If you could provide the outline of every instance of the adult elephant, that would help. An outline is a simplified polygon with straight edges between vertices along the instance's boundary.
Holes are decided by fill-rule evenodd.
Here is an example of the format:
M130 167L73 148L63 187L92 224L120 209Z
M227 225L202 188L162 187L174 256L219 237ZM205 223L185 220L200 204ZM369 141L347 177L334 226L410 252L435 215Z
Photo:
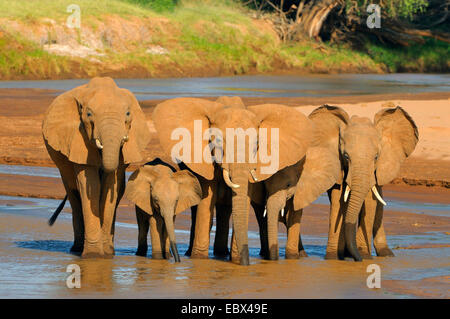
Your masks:
M232 260L243 265L249 265L248 244L248 214L253 184L265 180L281 169L296 163L304 157L312 138L313 126L306 116L292 108L282 105L268 104L246 107L242 105L234 105L195 98L176 98L161 103L154 109L153 118L160 142L165 152L177 161L181 161L197 174L205 194L197 208L194 243L191 256L195 258L208 258L210 228L217 196L217 184L221 178L232 191L232 222L235 241L232 247ZM234 133L243 132L248 135L240 142ZM179 146L183 145L188 145L188 149ZM260 132L268 132L261 136Z
M67 196L48 223L52 224L63 207L67 197L71 203L74 234L74 243L70 251L76 253L82 253L82 257L114 256L114 225L116 209L125 189L125 170L129 163L143 161L142 152L150 140L150 136L145 117L135 97L130 91L117 87L113 79L95 77L87 84L77 87L58 96L49 107L45 114L42 127L43 136L48 153L59 169Z
M373 123L370 119L356 116L350 118L344 110L335 106L324 105L313 111L309 116L321 133L322 142L327 143L330 152L335 155L331 158L341 167L341 178L335 180L336 185L327 191L330 199L330 220L326 259L343 259L346 251L357 261L361 261L362 257L371 258L372 239L378 256L393 256L392 252L388 247L382 221L384 201L381 196L381 187L393 180L399 172L402 163L413 151L418 141L418 130L413 120L407 112L401 107L383 109L376 114ZM325 191L329 186L317 183L316 187Z

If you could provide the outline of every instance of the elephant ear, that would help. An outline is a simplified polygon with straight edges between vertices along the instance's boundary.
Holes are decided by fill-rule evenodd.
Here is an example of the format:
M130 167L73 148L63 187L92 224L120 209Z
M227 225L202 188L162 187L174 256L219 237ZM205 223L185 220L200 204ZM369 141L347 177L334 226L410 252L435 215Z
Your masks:
M297 210L301 209L309 205L323 193L332 187L338 180L342 179L341 163L336 158L334 153L333 155L327 147L310 147L307 152L299 180L297 184L294 199L294 209Z
M341 184L343 180L343 171L341 166L339 146L339 135L341 130L348 124L349 120L348 114L341 108L336 106L323 105L312 112L309 117L314 124L314 136L312 146L308 149L294 197L294 209L298 210L307 206L335 184Z
M129 100L130 105L130 109L132 116L132 120L130 129L128 134L129 140L123 145L122 150L123 157L126 164L143 161L144 157L144 151L150 140L150 133L145 116L138 102L133 94L129 91L125 89L120 89L126 96Z
M388 183L394 179L399 172L402 163L414 150L417 144L419 136L418 129L410 115L402 107L398 106L395 108L383 109L376 114L374 118L374 123L381 136L381 149L377 164L376 175L378 185L383 185Z
M214 175L214 164L204 160L203 154L209 142L203 139L205 131L209 129L211 122L210 120L217 111L224 107L222 104L203 99L193 98L177 98L168 100L157 105L153 113L152 117L158 136L161 146L166 154L171 157L174 162L183 162L194 172L209 180L213 179ZM201 148L195 144L195 140L201 141ZM186 145L188 149L180 149L181 145ZM194 154L197 154L201 158L195 158ZM199 130L194 131L194 127Z
M149 166L143 166L136 170L130 177L127 183L126 188L124 195L125 197L147 213L152 215L153 213L150 200L151 192L150 188L150 184L156 177L156 173L153 167Z
M198 205L201 200L202 196L202 189L200 184L196 177L190 172L186 170L174 172L173 177L178 183L180 195L178 201L175 213L176 214L180 213L193 206Z
M274 104L265 104L247 107L249 110L255 113L259 121L258 150L259 156L256 171L256 176L259 181L265 180L281 169L295 164L302 159L305 155L313 136L313 129L312 124L304 114L290 107ZM277 155L271 152L278 153L278 167L274 167L276 170L268 169L271 163L264 163L261 160L261 152L266 153L269 158L274 157L275 159ZM273 129L278 129L278 146L276 142L272 145L273 135L272 137ZM266 132L265 137L262 133ZM262 132L261 129L267 129Z
M86 100L95 92L91 89L87 89L87 85L83 85L62 94L53 101L45 113L42 128L43 136L46 142L55 150L60 152L64 155L72 162L80 164L96 165L100 165L101 161L100 155L98 150L89 140L83 128L80 116L80 108L82 108Z

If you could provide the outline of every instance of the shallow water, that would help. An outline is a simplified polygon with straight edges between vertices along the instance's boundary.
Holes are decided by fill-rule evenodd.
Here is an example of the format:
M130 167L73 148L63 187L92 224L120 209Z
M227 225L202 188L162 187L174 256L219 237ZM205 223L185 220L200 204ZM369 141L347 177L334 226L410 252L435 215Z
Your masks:
M429 203L407 202L385 196L388 204L386 208L388 209L429 215L450 217L450 204ZM0 164L0 174L24 175L44 177L50 177L61 178L57 168L51 167L24 166L18 165L4 165ZM324 204L328 205L329 201L325 192L313 203L318 204ZM133 172L126 172L126 176L128 179Z
M142 79L116 79L117 84L132 91L139 100L152 99L164 99L185 96L196 97L230 95L261 97L286 97L299 96L312 97L399 93L441 92L450 90L450 75L445 74L340 74L336 75L266 76L246 76L194 78ZM66 91L87 82L89 80L40 80L38 81L0 81L0 88L36 88Z
M366 287L367 266L374 263L381 267L382 280L414 280L450 274L450 247L426 249L394 250L396 258L376 258L358 263L350 261L323 261L326 247L326 236L302 236L306 251L310 257L298 260L284 260L284 249L280 249L280 261L264 261L259 256L259 241L257 232L249 232L250 257L251 265L245 268L220 259L196 260L183 257L181 263L135 256L137 241L137 228L136 224L116 223L116 256L109 260L84 260L68 253L72 243L71 214L62 214L53 227L47 226L47 219L58 204L56 200L0 196L0 298L88 298L93 297L144 298L406 298L411 296L392 292L385 288L371 289ZM442 233L427 233L413 236L387 236L391 247L428 243L450 244L449 236ZM81 269L81 289L66 288L66 266L77 263ZM181 254L186 251L190 233L185 230L177 230L178 247ZM280 247L284 246L286 238L284 234L280 234Z

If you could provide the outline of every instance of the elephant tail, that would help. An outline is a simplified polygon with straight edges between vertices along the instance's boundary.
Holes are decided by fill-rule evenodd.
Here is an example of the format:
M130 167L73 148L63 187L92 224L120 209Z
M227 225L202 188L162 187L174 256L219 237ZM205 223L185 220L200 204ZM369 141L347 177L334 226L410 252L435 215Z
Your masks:
M67 194L66 195L63 200L57 208L53 214L48 221L49 226L52 226L56 220L60 213L64 207L65 204L68 197Z

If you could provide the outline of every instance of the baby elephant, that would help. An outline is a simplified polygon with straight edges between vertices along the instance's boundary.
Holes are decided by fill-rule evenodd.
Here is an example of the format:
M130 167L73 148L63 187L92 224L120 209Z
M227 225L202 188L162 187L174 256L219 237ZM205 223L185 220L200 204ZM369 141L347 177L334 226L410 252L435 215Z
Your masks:
M176 243L174 225L175 215L200 202L202 194L201 187L196 177L187 170L177 171L169 165L161 161L154 161L144 165L138 169L130 176L125 193L125 197L136 205L136 214L138 226L138 247L136 255L141 256L146 256L148 247L147 242L147 236L150 227L152 247L152 257L157 259L170 258L169 245L176 262L180 261Z

